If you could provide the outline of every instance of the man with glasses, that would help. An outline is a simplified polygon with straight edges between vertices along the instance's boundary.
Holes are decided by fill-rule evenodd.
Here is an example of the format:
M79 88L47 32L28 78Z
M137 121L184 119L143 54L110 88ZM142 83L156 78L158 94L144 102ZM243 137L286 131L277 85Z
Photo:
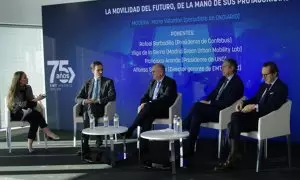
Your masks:
M98 119L104 115L104 108L107 103L111 101L116 101L116 94L113 80L105 77L103 77L103 67L102 63L98 61L94 61L91 65L91 70L93 74L93 78L92 78L85 82L78 94L75 100L77 103L82 105L82 111L84 123L84 128L89 128L90 125L89 120L90 116L94 116L95 120L95 125L99 124L98 123ZM89 154L90 151L88 141L90 136L86 135L83 135L83 141L82 152L78 152L83 154L84 159L88 162L92 162L91 158ZM102 143L101 136L97 136L96 144L98 148Z
M231 105L242 97L244 92L244 86L242 81L237 74L237 64L235 60L229 58L225 59L222 65L222 72L223 76L220 79L215 89L209 94L205 100L195 103L192 108L188 115L185 119L183 123L183 128L189 131L190 135L185 146L186 150L184 152L184 157L186 158L192 156L194 153L194 148L200 128L200 124L206 122L219 122L219 111Z
M263 64L262 73L263 78L265 83L261 84L261 85L256 95L248 100L240 102L236 107L236 112L233 113L231 117L231 121L228 125L228 129L230 148L230 152L228 157L225 163L219 164L216 168L216 170L230 169L235 167L241 158L238 147L239 147L240 133L243 132L256 131L258 127L258 119L263 116L268 114L273 111L278 109L286 102L288 94L288 89L286 85L278 78L279 72L277 65L273 62L267 62Z

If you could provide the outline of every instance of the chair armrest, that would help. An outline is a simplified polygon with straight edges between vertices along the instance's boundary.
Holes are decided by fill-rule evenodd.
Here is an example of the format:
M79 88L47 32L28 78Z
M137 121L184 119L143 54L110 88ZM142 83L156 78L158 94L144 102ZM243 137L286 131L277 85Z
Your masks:
M181 112L182 102L182 96L180 92L179 94L178 92L177 97L175 101L172 106L169 107L169 118L171 122L170 122L172 125L172 120L175 114L176 115L177 115L181 117L182 111Z
M11 117L10 112L7 106L7 97L5 97L4 100L4 123L3 127L10 127L10 125Z
M35 110L36 110L41 113L44 118L45 118L45 109L44 105L40 102L38 102L36 108L35 106Z
M219 116L219 122L221 129L227 129L227 126L230 121L231 121L231 117L232 113L236 112L235 111L236 105L240 102L246 99L245 95L244 97L243 97L230 106L220 111Z
M10 112L5 103L5 108L4 119L4 123L6 123L2 126L5 127L10 127L10 125L11 117Z
M235 106L233 105L231 106L230 106L220 111L219 118L219 122L221 129L226 129L228 124L231 120L231 116L234 111L235 113Z
M108 119L111 120L113 120L114 115L116 112L116 101L111 101L107 103L104 109L104 113L108 115Z
M258 128L258 138L261 139L265 139L282 136L291 134L290 133L290 117L291 105L291 101L288 100L285 104L282 105L279 109L272 112L260 118L259 117Z
M80 117L79 112L80 114L80 108L81 104L78 103L74 105L73 108L73 120L75 120L75 118Z

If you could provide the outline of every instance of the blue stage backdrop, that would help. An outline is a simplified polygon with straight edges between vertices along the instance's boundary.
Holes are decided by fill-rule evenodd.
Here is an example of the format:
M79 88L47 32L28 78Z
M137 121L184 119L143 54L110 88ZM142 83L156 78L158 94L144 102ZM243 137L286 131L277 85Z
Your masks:
M221 75L221 62L226 57L231 57L237 59L239 66L239 73L245 85L245 95L249 97L254 95L262 78L261 69L263 63L270 60L275 61L280 67L280 78L289 86L289 98L293 101L292 110L292 140L300 141L299 121L300 117L298 111L300 100L297 95L300 91L300 86L298 82L300 61L298 46L300 41L300 25L296 19L300 16L300 1L294 0L205 0L194 1L190 0L181 1L175 0L139 0L103 0L99 1L47 6L43 6L43 26L48 116L50 126L59 129L73 129L72 108L75 103L74 98L84 82L92 76L89 66L92 61L99 60L104 63L104 75L113 79L115 83L117 94L117 111L120 116L122 125L129 126L135 118L140 98L145 91L151 78L150 67L157 62L165 64L168 76L172 77L177 81L178 89L183 95L183 117L187 114L193 103L209 93L213 89ZM216 135L207 130L203 133Z

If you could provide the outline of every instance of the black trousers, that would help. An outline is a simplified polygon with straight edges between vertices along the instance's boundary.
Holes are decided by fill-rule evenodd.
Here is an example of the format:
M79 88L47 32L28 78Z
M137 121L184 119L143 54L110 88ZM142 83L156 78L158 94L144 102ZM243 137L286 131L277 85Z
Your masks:
M24 119L24 120L29 122L30 126L28 134L28 139L30 139L34 140L36 137L37 132L39 127L42 128L48 127L45 120L41 113L35 110L32 111L32 112L27 115Z
M138 114L133 123L129 128L127 133L131 135L134 130L139 126L142 128L141 131L141 132L145 132L146 131L151 130L153 121L157 118L168 118L168 108L158 108L153 105L154 104L149 103L148 102ZM141 149L147 151L148 149L148 140L142 139L141 140Z
M82 133L83 142L82 146L83 150L82 149L83 153L82 151L83 154L89 153L90 150L89 145L89 137L91 136L83 134ZM83 115L83 122L84 128L89 128L90 126L90 121L89 117L88 112L85 112ZM102 139L101 136L96 136L97 140L96 139L96 144L100 144L102 143ZM96 117L95 115L95 126L98 126L98 119L101 117Z
M241 132L245 132L254 131L258 129L258 121L259 117L257 112L241 113L243 112L233 112L231 116L231 120L229 124L228 125L228 131L229 139L239 140Z
M136 129L138 125L142 127L142 132L146 131L151 130L152 125L153 121L157 118L168 118L168 108L156 108L153 104L149 103L148 103L144 105L144 106L138 114L133 123L129 129L129 131L132 131Z
M186 148L187 148L186 152L189 153L193 153L194 146L198 136L200 129L200 124L206 122L218 122L219 120L219 114L220 110L216 107L209 104L205 104L200 102L196 102L193 106L188 115L183 122L183 127L184 129L189 131L190 134L188 139L187 140L187 144Z

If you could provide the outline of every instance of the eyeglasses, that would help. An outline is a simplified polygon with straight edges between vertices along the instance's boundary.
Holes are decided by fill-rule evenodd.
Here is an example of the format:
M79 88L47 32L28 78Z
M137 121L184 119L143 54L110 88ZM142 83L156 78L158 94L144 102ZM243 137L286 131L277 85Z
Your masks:
M269 75L273 73L269 73L267 74L263 74L261 75L265 78Z

